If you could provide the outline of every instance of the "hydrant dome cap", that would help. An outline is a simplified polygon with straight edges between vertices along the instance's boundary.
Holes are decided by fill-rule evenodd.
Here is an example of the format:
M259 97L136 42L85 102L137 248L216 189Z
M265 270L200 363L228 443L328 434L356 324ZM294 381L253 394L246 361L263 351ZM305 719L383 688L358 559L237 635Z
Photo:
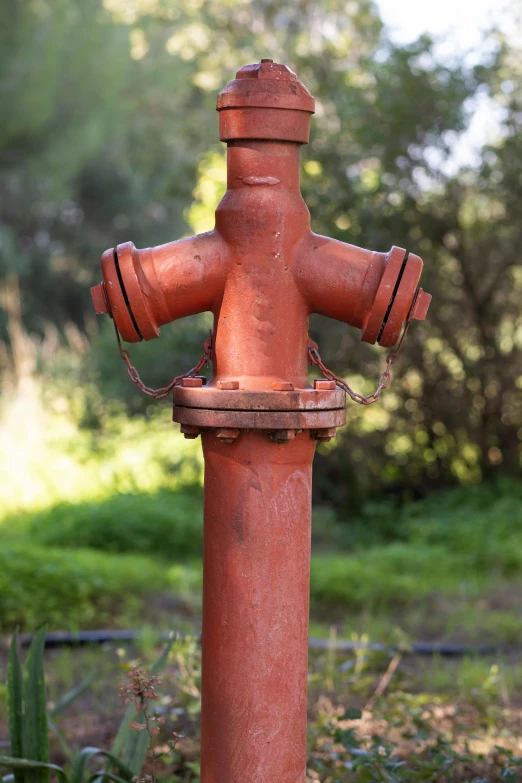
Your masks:
M217 111L232 108L274 108L295 110L314 113L315 109L315 102L313 97L302 83L297 78L295 73L285 65L276 63L270 60L262 60L258 63L245 65L236 73L236 78L232 81L219 93L217 101Z

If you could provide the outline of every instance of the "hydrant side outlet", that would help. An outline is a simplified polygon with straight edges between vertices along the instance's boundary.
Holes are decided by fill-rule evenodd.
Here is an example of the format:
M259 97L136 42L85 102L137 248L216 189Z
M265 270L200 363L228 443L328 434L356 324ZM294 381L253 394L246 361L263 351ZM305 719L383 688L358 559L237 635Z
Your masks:
M130 343L159 337L161 325L204 311L213 312L214 328L201 360L191 372L176 379L156 397L174 388L174 418L187 438L202 436L205 463L204 504L203 632L201 782L206 783L304 783L306 771L306 710L312 461L316 443L330 440L346 419L346 389L353 399L358 396L324 367L308 336L309 315L316 312L359 328L363 342L394 346L405 323L426 317L430 296L418 288L423 261L399 246L386 253L363 249L311 232L309 213L300 191L300 146L308 141L314 99L289 68L268 59L243 67L218 96L220 138L227 142L227 190L217 209L215 230L155 247L137 250L130 241L105 252L102 258L103 282L91 289L95 311L111 315L122 339ZM208 384L197 373L211 355L213 374ZM308 358L327 376L309 383ZM131 378L145 388L120 345ZM372 400L376 400L389 380L389 365Z

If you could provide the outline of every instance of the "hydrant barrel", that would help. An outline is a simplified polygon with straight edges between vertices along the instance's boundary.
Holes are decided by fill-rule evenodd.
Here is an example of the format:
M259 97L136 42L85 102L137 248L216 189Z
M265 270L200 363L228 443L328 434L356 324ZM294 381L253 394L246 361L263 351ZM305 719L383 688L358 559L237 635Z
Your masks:
M311 471L315 443L305 431L286 444L275 443L262 432L244 433L231 444L221 442L211 430L202 434L205 463L205 515L204 548L202 728L201 783L302 783L305 779L307 696L308 622L310 547Z

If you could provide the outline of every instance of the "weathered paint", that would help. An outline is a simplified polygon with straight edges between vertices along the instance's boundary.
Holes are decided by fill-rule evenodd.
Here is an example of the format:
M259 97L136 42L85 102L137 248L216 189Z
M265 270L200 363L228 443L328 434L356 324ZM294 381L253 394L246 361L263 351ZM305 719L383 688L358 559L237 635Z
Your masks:
M310 543L311 476L314 442L306 433L298 434L291 443L280 445L258 432L244 433L232 444L222 444L210 430L202 435L205 464L205 519L204 542L202 735L202 783L303 783L305 777L307 668Z
M92 290L96 313L110 313L123 339L131 343L158 337L161 326L188 315L210 310L214 316L212 355L213 374L208 385L200 378L183 378L174 392L174 418L187 438L202 436L205 462L202 730L202 783L304 783L306 759L306 703L312 458L316 441L329 441L345 420L345 396L334 380L308 381L308 318L315 312L360 328L363 341L393 346L409 314L423 320L431 298L417 287L422 267L421 259L395 246L387 253L368 250L312 233L308 210L300 192L300 146L308 141L314 99L286 66L264 60L244 67L218 97L220 138L227 142L227 191L217 209L214 231L139 251L130 241L105 252L102 258L103 282Z

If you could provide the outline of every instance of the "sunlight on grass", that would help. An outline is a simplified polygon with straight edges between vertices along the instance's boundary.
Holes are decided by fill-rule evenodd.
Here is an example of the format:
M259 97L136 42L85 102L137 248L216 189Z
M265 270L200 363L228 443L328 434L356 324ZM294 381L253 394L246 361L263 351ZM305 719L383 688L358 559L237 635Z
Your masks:
M38 385L32 381L17 397L4 404L0 420L0 520L9 514L20 510L43 509L63 501L76 502L105 499L116 493L133 492L152 492L162 488L174 489L180 485L201 481L202 463L200 444L184 439L165 418L165 410L160 410L150 419L130 419L123 415L111 417L104 431L95 432L78 428L65 399L53 408L47 407L42 403Z

